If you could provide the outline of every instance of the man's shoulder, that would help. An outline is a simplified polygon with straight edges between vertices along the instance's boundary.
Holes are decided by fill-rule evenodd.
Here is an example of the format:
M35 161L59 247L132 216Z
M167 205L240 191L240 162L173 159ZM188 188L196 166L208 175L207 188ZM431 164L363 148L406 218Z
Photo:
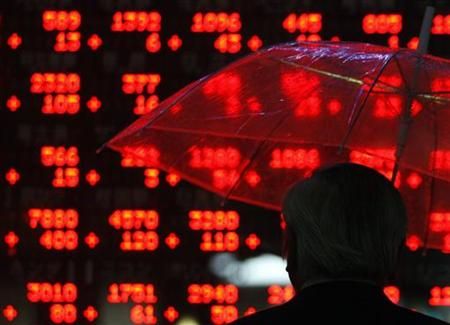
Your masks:
M239 319L231 323L230 325L247 325L251 324L256 325L254 324L263 325L268 324L272 325L277 324L283 324L284 319L288 320L290 313L287 309L288 309L289 303L284 304L262 310L248 316Z
M449 325L449 323L443 321L433 317L431 317L422 313L414 311L404 307L399 306L395 306L396 315L396 319L399 324L409 324L413 325L417 324L424 325Z

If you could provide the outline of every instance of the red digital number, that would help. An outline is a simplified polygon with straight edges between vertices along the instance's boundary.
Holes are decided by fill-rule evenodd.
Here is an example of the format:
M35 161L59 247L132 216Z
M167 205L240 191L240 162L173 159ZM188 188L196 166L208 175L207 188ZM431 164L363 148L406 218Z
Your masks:
M57 230L53 231L47 229L40 237L39 241L42 246L48 250L75 250L78 246L78 235L76 231L70 230L65 231L61 230Z
M431 167L437 170L450 170L450 150L436 150L431 153L430 162Z
M241 156L240 151L232 147L220 147L216 148L208 147L197 147L197 146L190 149L191 156L189 164L192 168L221 169L235 169L240 165L241 161Z
M234 33L232 34L222 34L218 37L214 43L214 47L221 53L229 53L233 54L238 53L241 49L242 47L241 42L242 38L241 34Z
M154 210L116 210L109 216L109 224L116 229L123 229L127 230L144 228L149 230L153 230L157 228L159 224L159 214Z
M209 304L215 302L221 304L234 304L238 301L239 297L239 293L238 288L234 285L229 284L227 285L220 285L214 286L210 284L192 284L188 286L187 292L188 294L187 301L191 304Z
M371 168L375 169L387 178L390 179L392 178L392 173L395 162L394 153L395 155L395 149L385 148L365 148L367 149L353 150L351 151L349 156L351 162L361 164ZM401 185L401 173L398 173L395 184L397 188Z
M63 11L58 11L48 10L43 12L42 18L43 28L47 31L65 31L67 30L72 31L76 30L80 27L81 21L81 14L77 11L69 11L71 12Z
M402 15L398 14L379 14L377 15L373 14L365 15L362 21L362 25L363 29L366 34L384 34L388 33L393 34L398 34L402 29Z
M42 146L41 149L41 161L44 166L48 167L52 166L63 167L63 166L74 167L78 165L80 159L78 153L78 148L73 146L67 148L60 146L61 147L47 146Z
M80 108L80 96L76 94L67 94L69 95L61 94L56 95L45 95L42 110L42 114L67 114L72 115L78 113Z
M146 167L155 166L159 165L160 151L154 147L148 146L150 147L146 147L146 160L138 159L134 157L127 155L126 154L122 156L121 165L123 167Z
M157 32L161 30L161 17L160 13L155 11L151 12L135 11L128 11L124 12L118 12L114 13L113 18L113 22L111 26L111 30L115 32L142 32L146 31L153 32Z
M159 104L159 97L156 95L152 95L147 98L143 95L138 95L135 102L135 106L133 109L133 113L136 115L143 115L148 113L154 110Z
M232 322L238 318L238 311L236 306L230 305L225 306L223 305L215 305L211 306L211 320L213 324L227 324Z
M73 229L77 227L79 218L77 210L71 209L65 210L61 209L57 209L53 210L49 209L39 209L35 208L28 211L29 226L34 229L39 226L44 229L48 229L52 228L61 229L65 228L69 229Z
M429 305L434 306L450 306L450 286L443 287L435 286L430 291Z
M142 251L146 250L149 251L153 251L157 249L159 245L159 237L157 233L153 231L146 231L148 232L141 231L137 231L131 232L126 230L122 235L122 241L120 244L120 249L123 251Z
M430 223L429 222L429 227L432 232L441 232L450 233L450 212L432 212L429 217Z
M135 324L156 324L157 322L157 318L155 314L154 306L150 305L145 306L141 305L136 305L131 308L130 314L130 318L134 325Z
M31 93L44 93L48 94L53 93L77 93L80 89L80 78L78 74L74 73L33 73L30 80L31 84L30 89Z
M126 94L139 94L146 93L151 94L155 92L156 88L161 82L161 76L158 74L124 74L122 77L122 91Z
M200 244L200 249L205 252L213 252L232 251L236 251L239 247L239 235L235 232L219 232L213 233L209 232L205 232L202 236L202 241Z
M271 161L269 162L269 166L274 169L304 169L311 170L315 169L320 166L320 152L316 149L295 149L288 148L284 149L273 149L271 156Z
M242 25L241 23L240 14L235 12L230 14L222 12L218 13L211 12L205 13L197 12L193 17L193 22L191 26L191 31L195 33L212 32L223 32L227 31L232 33L240 31Z
M66 323L75 323L77 319L77 308L72 304L67 304L63 305L59 304L55 304L50 306L50 319L53 323L57 324Z
M239 214L235 211L205 211L193 210L189 212L189 227L194 230L234 230L238 229L239 225Z
M153 284L135 283L114 283L109 286L109 290L107 300L110 303L127 303L130 301L136 303L142 303L153 304L157 302L157 297L155 294L155 289Z
M439 14L434 17L431 32L433 34L441 35L445 34L450 35L450 14L444 16L444 15Z
M267 302L271 305L276 305L284 303L288 301L295 295L295 291L293 287L291 285L283 287L279 285L273 285L268 288L267 293L268 291L268 297Z
M302 33L310 33L314 34L320 32L322 28L322 14L318 13L310 13L298 14L292 13L287 16L284 20L282 24L283 28L290 33L294 33L298 30Z
M27 284L27 298L30 302L35 303L39 302L48 303L71 303L77 301L77 288L75 284L71 283L67 283L63 284L57 283L53 284L45 282L41 283L37 282L31 282Z

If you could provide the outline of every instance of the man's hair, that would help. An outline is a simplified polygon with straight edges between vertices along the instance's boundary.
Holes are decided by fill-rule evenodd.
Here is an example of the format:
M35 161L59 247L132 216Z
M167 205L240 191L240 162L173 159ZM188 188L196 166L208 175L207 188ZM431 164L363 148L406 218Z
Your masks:
M388 179L371 168L351 163L342 163L315 171L312 176L293 185L285 195L282 212L286 222L285 252L288 256L288 271L291 277L299 277L302 282L318 278L355 278L371 280L381 284L395 271L399 250L406 236L407 220L405 207L399 192Z

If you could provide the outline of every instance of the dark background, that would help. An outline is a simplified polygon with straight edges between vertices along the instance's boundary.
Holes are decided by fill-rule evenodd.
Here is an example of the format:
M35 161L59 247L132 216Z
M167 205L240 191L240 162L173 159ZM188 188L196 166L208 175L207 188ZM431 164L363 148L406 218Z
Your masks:
M157 73L162 76L156 92L161 100L191 82L250 52L246 44L252 35L258 35L265 46L296 39L300 32L288 33L281 24L290 13L321 13L323 26L319 34L325 40L338 35L342 40L370 42L386 46L389 35L365 34L361 22L366 14L399 13L403 18L403 28L399 35L400 46L405 47L412 37L418 36L425 5L435 5L437 14L449 15L449 1L361 1L353 0L307 1L231 0L227 1L185 0L160 1L64 0L10 0L0 2L0 238L0 309L12 304L18 312L14 324L49 324L49 303L31 303L27 298L26 282L76 283L78 290L76 323L84 323L83 310L90 304L100 312L95 324L129 324L131 304L112 305L107 303L108 286L112 283L128 282L153 283L158 297L155 312L159 323L166 323L163 312L168 306L174 306L182 315L191 315L202 324L210 323L210 305L189 305L187 288L190 283L227 283L209 271L208 262L215 253L200 252L201 234L188 228L188 210L237 210L241 217L239 250L233 253L238 261L265 253L280 254L281 231L278 213L234 202L220 206L220 199L183 181L173 188L165 180L165 174L160 172L160 185L152 190L144 185L144 168L122 168L118 154L107 150L98 155L94 151L109 138L137 118L133 111L135 96L122 93L121 77L126 73ZM437 251L413 252L405 250L399 278L395 283L401 290L400 303L448 321L450 317L450 307L432 307L427 304L432 286L450 286L450 256ZM155 252L122 252L119 248L122 233L108 225L108 218L115 209L155 209L160 214L160 246ZM36 72L78 73L81 79L79 112L74 115L43 115L41 110L44 94L31 94L29 77ZM43 229L30 229L26 215L30 208L77 209L80 218L77 230L79 241L78 248L72 251L47 250L38 243ZM241 19L242 50L235 54L223 54L213 47L220 33L191 33L193 15L199 12L239 12ZM75 52L55 53L53 48L57 31L45 31L42 24L42 13L47 10L77 10L81 15L81 48ZM149 32L112 32L110 28L115 11L158 11L162 17L160 36L162 47L157 53L149 53L144 46ZM55 168L42 166L40 155L42 146L78 147L80 180L75 188L54 188L52 184ZM240 317L250 305L260 309L268 305L267 285L255 288L240 288L240 298L237 304ZM429 48L431 54L450 57L449 34L432 36ZM175 250L169 250L162 240L173 231L181 238L181 245ZM244 245L244 240L252 232L261 238L261 245L254 252ZM93 250L84 245L84 236L93 231L100 239L100 244ZM101 37L104 44L95 52L86 45L87 39L94 33ZM184 43L178 51L170 51L166 41L176 33ZM93 187L86 182L84 175L94 168L101 176L100 182ZM3 239L12 230L21 240L15 248L10 250ZM91 96L99 97L102 107L94 114L85 105ZM6 174L12 167L20 173L20 180L13 186L6 179ZM16 112L9 111L6 102L14 94L22 103ZM15 32L23 39L21 45L15 50L8 46L8 39ZM0 323L7 323L4 317L0 315ZM330 303L324 297L324 309Z

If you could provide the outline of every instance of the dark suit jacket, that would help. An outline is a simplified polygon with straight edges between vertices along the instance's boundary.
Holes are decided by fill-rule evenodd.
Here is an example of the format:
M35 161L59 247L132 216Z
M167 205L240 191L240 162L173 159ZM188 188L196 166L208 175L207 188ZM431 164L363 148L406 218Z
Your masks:
M447 323L396 305L387 298L380 287L362 282L350 281L333 281L312 285L302 290L291 300L284 304L258 312L252 315L239 319L231 324L236 325L276 325L280 324L311 325L329 324L356 325L394 324L417 325L443 325Z

